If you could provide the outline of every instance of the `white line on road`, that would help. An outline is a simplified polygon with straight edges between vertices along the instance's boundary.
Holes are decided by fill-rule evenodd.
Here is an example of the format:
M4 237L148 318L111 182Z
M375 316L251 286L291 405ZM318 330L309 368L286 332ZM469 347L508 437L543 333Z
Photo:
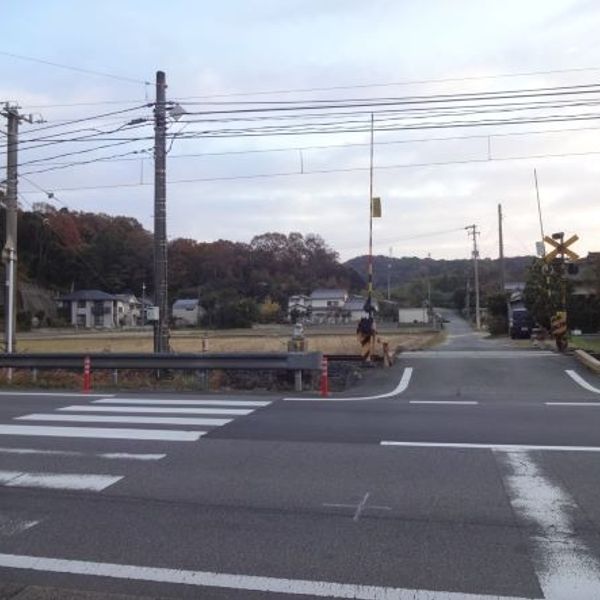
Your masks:
M6 391L0 391L0 395L5 396L38 396L61 397L79 397L86 398L84 397L93 398L110 398L114 396L110 394L102 394L80 393L51 392L26 392L18 391L20 392Z
M423 404L427 405L430 404L453 405L477 405L480 403L477 401L458 401L424 400L411 400L408 404Z
M205 414L232 415L238 416L251 414L255 410L206 408L173 408L141 407L137 406L133 407L117 406L73 405L56 409L60 411L79 412L97 412L120 413L176 414L205 415Z
M422 448L439 448L462 449L480 449L493 450L499 452L518 452L537 451L594 452L600 452L600 447L588 446L561 446L527 445L496 444L482 443L453 443L431 442L393 441L381 441L379 445L386 446L409 447Z
M567 492L558 485L548 479L528 454L507 452L502 454L500 459L510 472L504 477L509 498L515 513L524 520L529 528L534 527L534 531L530 538L534 551L532 555L534 565L544 597L549 599L586 598L597 598L600 587L600 566L588 548L576 535L571 516L577 505Z
M70 456L75 457L96 457L106 459L115 459L138 460L146 461L155 460L160 460L166 457L166 454L136 453L97 453L87 454L83 452L62 450L50 450L26 448L12 448L0 447L0 453L5 454L28 455Z
M105 428L79 427L12 425L0 425L0 435L19 436L65 437L84 438L143 440L189 442L196 441L207 432L193 431L147 429Z
M42 522L38 520L28 520L0 513L0 536L5 537L16 535L33 527Z
M134 405L140 404L143 405L161 405L174 406L178 405L185 406L218 406L241 407L262 407L267 406L273 402L269 401L248 401L226 400L191 400L163 399L159 400L155 399L138 399L140 398L130 399L117 398L113 399L108 399L96 400L91 403L96 404L109 404L113 405L117 404Z
M600 389L593 386L589 383L582 377L578 373L573 370L566 370L567 375L582 387L587 390L600 395Z
M289 397L283 399L286 401L307 401L312 402L316 401L331 402L363 401L381 399L393 397L402 393L408 388L413 371L412 367L406 367L398 384L395 389L390 392L378 395L358 397L341 397L331 398L327 397L311 398Z
M485 350L442 350L440 351L407 351L400 354L400 358L407 358L416 359L425 358L462 359L466 358L483 359L517 359L521 360L534 357L543 358L561 357L563 356L551 351L535 351L501 350L497 351Z
M458 592L431 591L389 587L296 579L287 579L273 577L185 570L160 567L149 567L130 565L7 554L0 554L0 567L48 572L154 582L250 591L267 592L279 594L302 595L309 597L330 597L361 600L522 600L525 599L506 596L502 597Z
M26 421L44 421L67 422L108 423L121 423L171 425L210 426L218 427L230 423L232 419L164 417L126 416L101 415L59 414L52 414L36 413L17 417L13 420Z
M120 480L123 479L123 476L101 475L92 474L48 473L34 473L14 471L0 471L0 483L9 487L16 487L37 488L71 490L84 491L101 491Z
M559 406L563 407L567 406L572 407L600 407L600 402L545 402L545 405L550 406Z

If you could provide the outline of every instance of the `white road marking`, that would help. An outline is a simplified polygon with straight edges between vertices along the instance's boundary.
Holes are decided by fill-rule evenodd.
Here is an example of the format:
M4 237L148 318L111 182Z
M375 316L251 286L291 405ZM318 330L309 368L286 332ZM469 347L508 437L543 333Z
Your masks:
M114 460L130 460L153 461L161 460L167 456L166 454L155 454L149 453L145 454L137 453L99 453L94 456L105 459Z
M564 489L547 478L529 454L507 452L502 454L501 460L509 470L509 474L504 477L509 498L515 513L535 529L530 538L534 549L532 558L541 588L545 598L554 599L597 598L600 590L600 566L588 548L577 536L573 526L571 514L577 507L576 503Z
M567 375L582 387L587 390L600 395L600 389L593 386L589 383L582 377L578 373L573 370L566 370Z
M161 405L174 406L178 405L185 406L218 406L241 407L261 407L268 406L273 401L248 401L226 400L188 400L166 399L156 400L158 399L138 399L140 398L130 399L117 398L113 399L94 400L92 404L109 404L113 405L118 404L135 405L139 404L146 405Z
M498 350L494 351L492 350L445 350L441 351L409 351L400 353L400 358L408 358L415 359L424 358L428 359L432 358L455 359L471 358L480 359L522 359L535 357L542 358L561 357L561 355L551 351L538 351Z
M544 451L577 452L600 452L600 447L588 446L560 446L526 445L496 444L482 443L452 443L430 442L392 441L381 441L379 445L386 446L411 447L422 448L443 448L466 449L480 449L493 450L499 452L513 452Z
M5 454L30 455L70 456L77 457L96 457L106 459L149 460L160 460L166 457L166 454L119 453L97 453L87 454L83 452L60 450L49 450L25 448L12 448L0 447L0 453Z
M545 402L545 405L550 406L559 406L566 407L564 406L575 407L600 407L600 402Z
M13 420L34 421L82 422L95 423L121 423L144 424L177 425L204 426L212 426L219 427L231 422L231 419L199 418L161 417L97 415L61 414L54 414L36 413L17 417Z
M0 396L40 396L61 397L104 398L110 398L114 396L113 394L103 394L81 393L48 392L38 392L14 391L16 392L8 391L0 391Z
M173 408L141 407L137 406L133 407L117 406L73 405L56 409L59 411L82 412L98 412L121 413L137 413L160 414L175 414L206 415L204 414L233 415L237 416L251 414L255 410L206 408Z
M453 405L477 405L480 403L477 401L458 401L424 400L412 400L408 402L411 404L426 404L424 405L430 404Z
M12 425L0 425L0 435L62 437L89 438L116 439L141 440L189 442L196 441L207 432L194 431L147 429L105 428L79 427Z
M312 402L316 401L331 402L363 401L381 399L397 396L402 393L408 388L413 371L412 367L406 367L398 384L395 389L390 392L377 395L360 397L341 397L331 398L327 397L311 398L289 397L284 398L285 401L298 401L302 402L307 401Z
M308 597L330 597L360 600L524 600L526 599L506 596L495 596L457 592L433 591L320 581L222 573L130 565L7 554L0 554L0 567L47 572L112 578L207 587L297 595L304 595Z
M36 520L27 520L17 517L5 515L0 512L0 536L7 537L19 534L39 524L42 521Z
M124 478L121 476L86 474L44 473L36 473L13 471L0 471L0 483L9 487L20 487L53 489L87 491L101 491Z

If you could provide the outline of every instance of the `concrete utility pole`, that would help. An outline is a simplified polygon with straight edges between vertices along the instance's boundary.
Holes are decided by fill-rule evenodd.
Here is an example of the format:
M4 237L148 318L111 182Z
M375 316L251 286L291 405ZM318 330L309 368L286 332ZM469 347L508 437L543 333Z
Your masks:
M155 118L155 137L154 160L155 173L154 184L154 303L159 309L158 320L154 322L154 352L169 352L168 306L167 251L166 218L166 79L164 71L156 71L156 100L154 112Z
M18 131L20 119L18 108L7 105L2 113L7 119L7 157L6 161L7 173L6 199L5 242L2 255L5 266L5 310L4 314L5 328L5 353L13 353L16 348L15 340L17 295L16 284L17 262L17 242L18 180Z
M501 293L504 294L506 285L505 268L504 255L503 232L503 226L502 205L498 203L498 216L499 238L499 250L500 272Z
M479 278L478 269L478 257L477 236L481 234L477 230L477 226L473 224L464 228L468 231L468 235L473 238L473 253L474 275L475 297L475 311L476 327L479 331L481 327L480 304Z
M468 275L467 274L466 286L465 307L465 309L467 320L470 320L471 313L470 302L470 280Z

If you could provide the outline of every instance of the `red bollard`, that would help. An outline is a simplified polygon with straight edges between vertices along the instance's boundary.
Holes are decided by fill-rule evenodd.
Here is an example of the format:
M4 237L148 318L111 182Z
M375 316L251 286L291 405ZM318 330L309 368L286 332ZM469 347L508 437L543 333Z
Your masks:
M328 360L326 356L323 356L321 363L321 371L320 390L321 396L325 397L329 396L328 377Z
M87 393L91 391L91 361L89 356L86 356L84 359L83 385L83 393Z

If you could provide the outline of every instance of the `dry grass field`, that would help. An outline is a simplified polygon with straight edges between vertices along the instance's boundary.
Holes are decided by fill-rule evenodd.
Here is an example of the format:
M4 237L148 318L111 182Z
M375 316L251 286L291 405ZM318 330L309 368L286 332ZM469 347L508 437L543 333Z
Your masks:
M82 352L152 352L152 332L124 332L115 333L56 333L48 332L20 335L17 341L17 351L25 353ZM204 338L207 352L285 352L290 335L282 333L281 329L274 329L207 332L195 331L173 331L171 338L171 346L175 352L201 352ZM307 332L308 351L319 351L329 354L359 354L359 346L354 332L349 330L341 331L331 331ZM390 343L391 348L404 350L425 348L440 342L444 334L433 332L402 332L395 329L378 335L382 340Z

